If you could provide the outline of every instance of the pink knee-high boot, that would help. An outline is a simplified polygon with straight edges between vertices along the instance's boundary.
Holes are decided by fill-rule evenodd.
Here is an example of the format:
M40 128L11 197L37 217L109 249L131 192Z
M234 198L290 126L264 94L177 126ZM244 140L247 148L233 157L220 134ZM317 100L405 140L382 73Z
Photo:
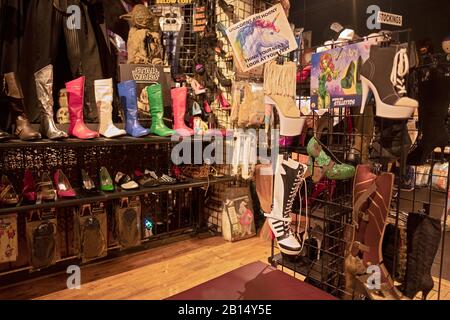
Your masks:
M186 111L187 97L187 87L181 87L179 88L175 88L171 90L172 103L174 118L174 125L173 129L181 136L190 136L194 134L194 130L190 128L185 124L184 120Z
M83 76L81 77L66 83L66 87L68 96L68 105L70 120L69 135L81 139L92 139L98 137L98 133L89 129L85 124L83 115L84 97L84 87L85 77Z

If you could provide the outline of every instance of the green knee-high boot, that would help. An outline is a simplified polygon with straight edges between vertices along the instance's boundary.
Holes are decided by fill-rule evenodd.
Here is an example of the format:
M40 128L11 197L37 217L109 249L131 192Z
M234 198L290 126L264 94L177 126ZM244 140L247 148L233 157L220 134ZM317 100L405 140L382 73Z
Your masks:
M162 93L162 89L160 84L155 84L147 87L147 91L149 100L151 117L152 117L151 133L160 136L169 136L175 134L175 131L167 127L164 123L163 118L164 110Z

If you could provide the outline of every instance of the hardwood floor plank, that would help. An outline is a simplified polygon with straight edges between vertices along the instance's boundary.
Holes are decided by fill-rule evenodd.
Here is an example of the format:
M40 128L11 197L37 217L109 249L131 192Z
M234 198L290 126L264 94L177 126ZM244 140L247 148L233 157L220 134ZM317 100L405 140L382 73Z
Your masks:
M241 242L231 243L225 241L219 237L204 239L193 239L171 244L96 264L82 266L82 285L80 290L70 290L66 288L67 274L63 273L0 289L0 299L127 299L163 299L179 293L245 265L257 261L261 261L267 263L267 259L270 254L270 243L255 237ZM450 282L443 280L442 287L441 299L450 299ZM432 292L428 298L437 298L437 292ZM299 274L295 274L297 278L302 278Z

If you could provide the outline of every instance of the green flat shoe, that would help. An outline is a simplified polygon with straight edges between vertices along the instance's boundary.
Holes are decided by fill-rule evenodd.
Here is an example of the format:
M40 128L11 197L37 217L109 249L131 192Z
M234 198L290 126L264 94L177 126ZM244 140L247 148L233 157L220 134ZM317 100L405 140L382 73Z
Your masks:
M115 188L111 177L108 171L105 167L101 167L100 172L100 190L102 191L111 192L115 190Z
M354 166L343 163L336 158L330 150L319 141L313 137L309 142L307 147L307 151L309 155L315 159L315 164L325 170L326 170L325 175L328 179L333 180L345 180L353 178L356 170Z

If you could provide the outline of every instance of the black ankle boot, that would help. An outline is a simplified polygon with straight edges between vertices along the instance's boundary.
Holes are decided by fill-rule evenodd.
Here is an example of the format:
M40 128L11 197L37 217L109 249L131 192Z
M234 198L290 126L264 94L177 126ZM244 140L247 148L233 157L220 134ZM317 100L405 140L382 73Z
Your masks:
M440 66L424 69L416 70L418 78L419 120L419 136L415 144L409 153L407 161L409 165L423 165L436 147L441 147L443 151L449 140L449 135L447 125L448 109L450 102L450 73L447 67Z
M434 288L434 282L431 273L431 269L440 244L441 234L441 221L430 217L424 214L416 213L410 213L408 217L407 226L407 264L405 282L402 291L407 297L412 299L421 290L424 301L428 293Z

